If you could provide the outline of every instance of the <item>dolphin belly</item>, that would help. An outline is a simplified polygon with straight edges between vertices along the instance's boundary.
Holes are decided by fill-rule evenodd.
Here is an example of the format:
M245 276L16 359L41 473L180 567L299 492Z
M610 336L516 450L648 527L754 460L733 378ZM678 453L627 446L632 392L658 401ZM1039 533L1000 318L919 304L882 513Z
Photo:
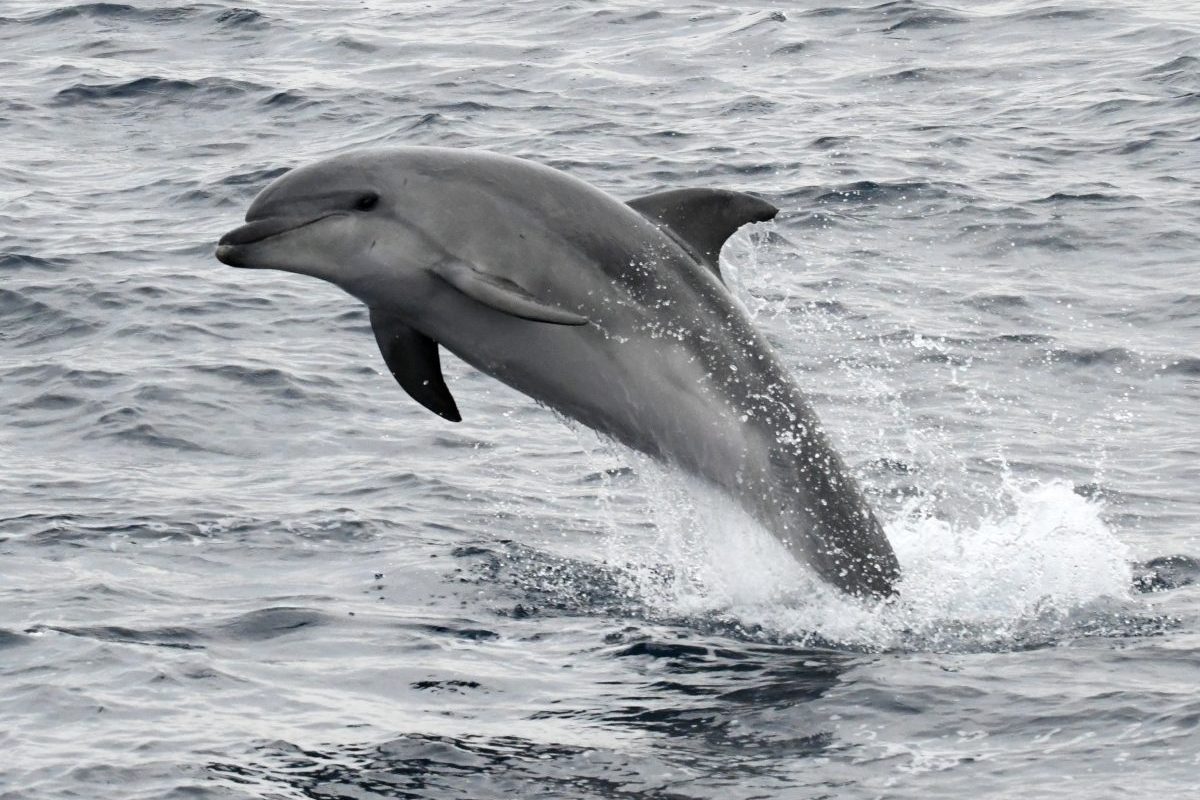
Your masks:
M683 349L666 344L649 352L639 341L620 341L594 325L581 327L547 326L473 309L471 315L453 298L447 298L447 313L429 316L457 320L458 324L432 327L428 334L467 363L549 407L636 450L677 465L727 488L733 481L724 475L738 472L752 453L745 430L729 408L723 408L706 390L706 379L701 362L690 360Z

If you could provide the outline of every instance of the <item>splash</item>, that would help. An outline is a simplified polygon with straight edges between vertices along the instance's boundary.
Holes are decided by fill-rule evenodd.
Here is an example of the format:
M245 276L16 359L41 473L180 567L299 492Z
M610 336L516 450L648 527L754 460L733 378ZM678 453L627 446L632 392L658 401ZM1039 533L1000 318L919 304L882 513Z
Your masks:
M948 344L914 333L895 342L864 319L843 319L844 314L817 313L820 303L809 303L802 314L790 314L786 262L796 256L795 248L768 223L732 237L721 261L728 285L758 324L789 342L808 343L799 360L837 378L821 382L833 402L855 403L855 427L842 432L851 441L877 429L882 443L890 436L900 484L880 486L897 475L858 473L863 485L897 497L911 491L906 503L876 508L902 567L899 597L890 602L863 603L849 599L795 560L778 541L720 492L642 457L622 451L621 458L636 464L637 492L644 496L644 516L632 521L610 507L607 562L626 597L649 618L726 624L744 635L874 650L991 650L1044 646L1082 635L1128 635L1133 579L1130 552L1105 521L1103 501L1080 496L1067 481L1014 478L1008 465L1006 440L974 441L977 462L984 451L995 472L982 474L957 452L947 427L917 414L901 387L913 381L953 387L972 412L989 418L1012 412L1009 405L959 378L971 362L948 358ZM929 365L930 373L914 374L913 363ZM829 353L852 351L843 361ZM611 490L626 495L634 486Z
M1003 485L1004 504L1013 511L988 517L969 530L958 530L946 521L924 517L912 507L888 528L905 570L905 606L916 622L946 618L981 624L1031 618L1050 610L1067 611L1103 597L1128 598L1132 579L1129 550L1102 520L1102 503L1079 496L1066 481L1017 483L1009 476Z
M897 449L910 464L922 464L920 480L927 490L880 514L904 573L896 601L870 604L849 600L795 561L783 546L721 494L645 462L638 469L652 503L656 535L634 542L625 534L615 534L609 562L622 564L630 594L639 597L653 617L724 619L755 635L816 640L865 649L942 650L1005 649L1045 645L1078 635L1119 632L1131 602L1130 552L1105 522L1103 501L1081 497L1065 480L1018 480L1008 471L1003 442L995 441L999 482L969 472L942 429L919 423L896 389L896 368L912 362L884 352L838 364L863 416L872 410L879 423L907 433ZM761 325L784 328L787 341L805 342L825 335L846 345L861 340L863 321L849 321L825 314L786 315L788 294L779 268L795 251L768 226L756 226L756 235L739 234L731 239L722 262L730 287ZM991 414L987 400L969 391L963 398L974 407ZM911 348L938 347L916 335ZM944 369L960 369L951 360Z
M644 464L643 476L656 524L653 536L616 533L609 539L609 563L619 568L627 595L637 597L652 618L722 619L758 636L824 642L871 650L1003 649L1033 646L1076 635L1073 631L1131 601L1130 552L1103 520L1103 504L1076 494L1068 483L1004 480L1001 502L988 504L1005 510L963 526L930 515L916 500L884 525L903 568L899 598L889 603L864 603L848 599L795 561L778 541L714 490Z

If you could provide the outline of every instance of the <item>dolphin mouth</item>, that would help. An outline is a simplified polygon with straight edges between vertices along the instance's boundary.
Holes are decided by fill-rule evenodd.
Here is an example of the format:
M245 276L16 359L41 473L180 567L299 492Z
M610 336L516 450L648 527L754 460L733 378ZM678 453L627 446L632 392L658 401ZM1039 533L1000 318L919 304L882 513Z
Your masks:
M250 221L226 233L217 243L216 258L229 266L240 267L250 266L240 256L241 248L264 241L273 237L297 230L333 216L340 216L341 212L334 212L316 217L306 216L276 216Z

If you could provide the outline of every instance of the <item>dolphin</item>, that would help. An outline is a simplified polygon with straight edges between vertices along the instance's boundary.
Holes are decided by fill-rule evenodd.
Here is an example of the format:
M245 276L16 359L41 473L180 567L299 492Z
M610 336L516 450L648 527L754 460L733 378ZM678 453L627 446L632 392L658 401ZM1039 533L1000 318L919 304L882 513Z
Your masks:
M229 266L284 270L328 280L369 306L371 325L389 371L413 399L447 421L462 419L441 372L439 346L535 400L638 451L700 477L723 490L830 584L868 600L893 596L900 573L895 552L799 387L723 283L718 264L722 245L741 225L773 219L779 209L757 197L732 191L682 188L624 201L548 165L483 151L426 146L353 151L288 171L255 197L241 225L220 238L215 257Z

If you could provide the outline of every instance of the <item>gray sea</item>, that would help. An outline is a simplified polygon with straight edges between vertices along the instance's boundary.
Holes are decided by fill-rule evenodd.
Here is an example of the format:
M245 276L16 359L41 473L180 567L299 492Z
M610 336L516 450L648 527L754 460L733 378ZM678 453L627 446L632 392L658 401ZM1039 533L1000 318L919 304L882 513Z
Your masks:
M1200 5L1164 0L1024 0L656 4L599 0L121 3L0 2L0 798L174 800L441 798L1179 798L1192 796L1200 775ZM483 148L552 165L625 199L672 187L720 187L758 193L783 209L777 221L743 228L722 253L728 282L805 389L885 524L905 572L898 603L872 609L829 590L726 499L570 422L446 355L446 374L466 420L452 425L414 404L385 371L362 306L329 284L285 273L231 270L213 259L215 240L238 224L255 193L289 168L360 147L404 144Z

